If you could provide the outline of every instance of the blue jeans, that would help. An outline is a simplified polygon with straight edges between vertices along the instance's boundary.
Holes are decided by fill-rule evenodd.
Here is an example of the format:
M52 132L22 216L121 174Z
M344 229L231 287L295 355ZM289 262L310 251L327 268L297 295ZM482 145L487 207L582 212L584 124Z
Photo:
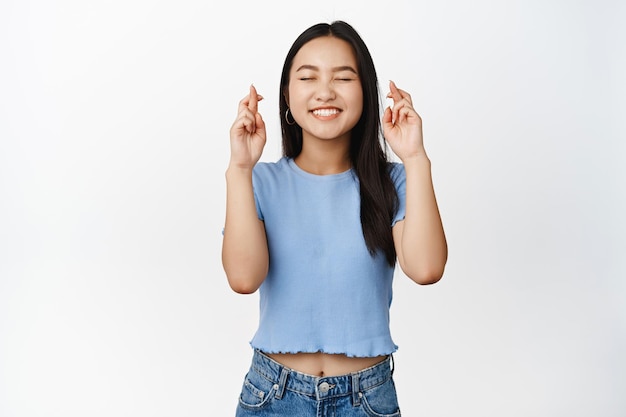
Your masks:
M298 372L284 366L255 349L250 369L245 378L235 417L270 417L274 416L307 417L400 417L395 386L392 377L393 372L391 356L369 368L343 376L318 377Z

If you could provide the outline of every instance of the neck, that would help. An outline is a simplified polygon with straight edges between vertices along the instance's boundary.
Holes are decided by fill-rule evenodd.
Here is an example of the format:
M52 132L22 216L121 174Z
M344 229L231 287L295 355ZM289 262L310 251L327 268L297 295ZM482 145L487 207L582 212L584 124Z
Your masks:
M349 140L337 142L333 141L319 141L314 144L304 139L301 153L294 159L297 165L303 170L316 175L330 175L345 172L351 168L351 163L349 153Z

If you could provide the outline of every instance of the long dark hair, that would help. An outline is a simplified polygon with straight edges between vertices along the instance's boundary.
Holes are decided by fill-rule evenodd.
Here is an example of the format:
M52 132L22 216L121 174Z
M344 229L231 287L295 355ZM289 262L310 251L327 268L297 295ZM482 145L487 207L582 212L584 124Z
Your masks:
M362 228L366 246L373 257L380 249L392 267L396 260L396 253L391 230L391 223L398 207L398 196L390 175L386 148L382 144L381 138L380 109L377 77L374 64L369 51L363 40L353 27L342 21L336 21L330 24L320 23L305 30L294 42L286 57L281 77L279 110L281 122L283 156L294 158L301 153L303 137L301 127L296 124L290 125L285 117L288 107L286 95L289 83L289 75L294 57L303 45L318 37L331 36L344 40L351 45L355 53L363 94L363 111L357 125L352 129L349 154L353 168L359 181L361 202L360 213Z

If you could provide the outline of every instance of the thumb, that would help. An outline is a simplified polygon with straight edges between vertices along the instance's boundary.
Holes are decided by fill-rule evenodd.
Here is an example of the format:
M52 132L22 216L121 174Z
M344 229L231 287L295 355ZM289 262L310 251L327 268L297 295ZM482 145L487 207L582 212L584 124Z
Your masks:
M392 116L392 112L390 107L386 107L384 111L382 119L383 127L386 128L392 128L393 126Z

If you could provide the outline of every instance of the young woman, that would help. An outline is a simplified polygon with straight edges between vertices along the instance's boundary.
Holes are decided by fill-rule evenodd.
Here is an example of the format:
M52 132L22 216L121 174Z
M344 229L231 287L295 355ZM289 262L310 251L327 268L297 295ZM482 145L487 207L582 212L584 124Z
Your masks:
M389 314L395 261L409 278L420 284L433 284L441 278L447 258L447 246L432 184L430 162L423 147L421 120L412 105L411 96L391 82L389 86L393 107L384 109L381 126L377 77L371 55L358 33L348 24L340 21L329 24L317 24L304 31L294 42L285 60L280 87L280 109L284 157L274 163L258 163L266 140L265 124L258 110L259 95L253 86L239 104L239 113L230 131L231 155L226 175L227 203L222 259L230 287L239 294L260 291L260 324L250 344L254 349L252 364L243 384L236 416L400 416L392 374L391 354L397 349L389 332ZM380 132L402 163L389 162L381 138Z

